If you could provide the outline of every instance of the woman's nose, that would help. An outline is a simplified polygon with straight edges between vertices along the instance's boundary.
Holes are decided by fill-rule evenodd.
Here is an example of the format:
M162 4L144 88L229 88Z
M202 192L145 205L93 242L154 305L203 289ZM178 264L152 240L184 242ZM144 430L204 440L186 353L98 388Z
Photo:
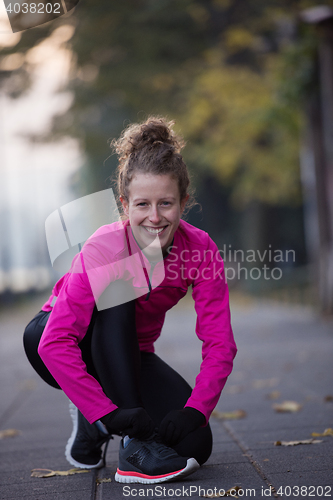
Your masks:
M150 222L156 224L161 221L161 217L157 206L153 206L153 204L150 208L149 219Z

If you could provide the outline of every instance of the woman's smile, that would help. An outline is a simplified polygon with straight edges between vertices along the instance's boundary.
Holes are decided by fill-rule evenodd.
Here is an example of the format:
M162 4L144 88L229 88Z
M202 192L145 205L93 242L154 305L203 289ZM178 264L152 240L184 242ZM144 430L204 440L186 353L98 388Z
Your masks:
M129 218L131 227L134 235L140 247L145 250L145 253L153 252L161 249L165 255L168 248L171 244L175 233L179 225L180 218L184 209L187 198L181 202L180 197L178 183L176 179L166 174L161 175L138 173L132 178L129 188L129 200L121 199L125 213ZM158 235L157 246L153 243ZM149 245L150 250L146 249Z
M148 226L141 226L143 227L150 233L154 235L159 235L165 230L167 226L156 228Z

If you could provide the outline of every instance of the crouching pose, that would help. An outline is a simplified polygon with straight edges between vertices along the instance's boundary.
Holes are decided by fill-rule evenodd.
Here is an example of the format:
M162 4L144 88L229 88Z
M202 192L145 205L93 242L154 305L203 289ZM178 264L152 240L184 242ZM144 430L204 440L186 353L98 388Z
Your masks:
M70 410L73 421L73 431L66 447L66 458L76 467L97 468L104 466L107 444L113 434L121 435L118 469L115 478L118 482L157 483L181 478L194 472L211 455L212 437L208 421L231 371L236 349L230 322L229 301L222 260L215 244L207 234L180 219L189 204L189 178L186 166L180 153L184 141L172 130L173 123L161 118L151 117L143 123L129 126L113 145L119 157L118 178L119 199L123 210L123 220L101 227L89 238L73 261L70 271L57 282L49 299L25 330L24 343L26 353L33 367L48 384L64 391L71 401ZM160 335L166 313L186 294L191 285L197 318L196 333L202 344L202 362L193 390L180 375L154 353L154 343Z

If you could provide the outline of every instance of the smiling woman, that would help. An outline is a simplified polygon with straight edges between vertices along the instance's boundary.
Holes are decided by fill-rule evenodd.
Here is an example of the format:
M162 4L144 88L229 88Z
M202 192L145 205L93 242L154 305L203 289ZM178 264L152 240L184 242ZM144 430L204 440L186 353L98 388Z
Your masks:
M158 235L164 256L172 242L173 237L186 206L188 210L195 202L188 192L190 181L188 171L180 152L184 145L184 140L173 131L174 121L167 122L164 118L150 117L142 124L134 124L125 129L119 139L112 141L111 145L119 157L118 178L117 186L125 217L129 218L134 235L141 248L146 247L152 243L152 236Z
M185 144L183 138L176 134L173 129L174 122L158 117L149 117L143 124L133 124L124 130L119 139L111 141L111 146L119 158L118 177L117 185L120 198L128 201L129 195L129 186L134 176L140 173L159 175L169 175L177 181L179 190L178 196L181 203L193 192L189 188L190 184L190 180L187 167L180 153ZM187 209L191 208L194 202L190 195L190 199L187 205Z
M124 220L100 227L88 240L73 261L71 271L58 281L49 300L26 329L24 339L26 352L31 363L43 379L54 387L62 388L72 402L73 431L66 448L66 458L76 467L97 468L105 464L101 448L113 433L123 435L119 451L119 464L115 478L118 482L159 483L190 475L209 458L212 448L212 436L208 421L231 371L236 349L230 322L229 299L222 261L215 244L206 233L181 220L189 199L189 175L180 152L183 142L172 130L173 123L161 118L151 117L146 122L129 126L112 145L119 156L118 185ZM166 314L186 293L192 285L197 319L196 334L202 342L202 363L193 390L183 378L154 353L154 343L160 335ZM125 290L125 299L113 307L100 307L100 297L110 288L120 298L119 282Z
M131 227L135 238L142 249L149 246L151 248L152 241L158 236L160 245L163 253L166 256L168 247L171 245L175 232L179 225L180 218L184 210L188 195L181 201L177 180L167 174L161 174L157 175L151 174L137 173L132 179L128 193L128 199L120 197L125 215L129 218Z

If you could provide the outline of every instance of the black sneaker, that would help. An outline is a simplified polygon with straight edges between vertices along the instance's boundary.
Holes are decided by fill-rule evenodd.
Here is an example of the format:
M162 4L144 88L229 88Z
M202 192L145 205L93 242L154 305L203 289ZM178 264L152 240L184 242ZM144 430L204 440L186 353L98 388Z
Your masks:
M196 471L199 467L198 462L193 458L180 457L174 450L152 439L143 441L133 438L124 437L120 442L119 457L119 465L115 477L115 481L123 483L141 483L148 484L164 482L182 478Z
M88 422L74 405L73 403L70 403L70 413L73 423L73 430L66 446L65 455L69 463L79 468L91 469L104 467L105 463L105 456L109 440L113 437L109 435L101 422L96 422L92 424ZM102 454L102 446L106 442L103 455Z

